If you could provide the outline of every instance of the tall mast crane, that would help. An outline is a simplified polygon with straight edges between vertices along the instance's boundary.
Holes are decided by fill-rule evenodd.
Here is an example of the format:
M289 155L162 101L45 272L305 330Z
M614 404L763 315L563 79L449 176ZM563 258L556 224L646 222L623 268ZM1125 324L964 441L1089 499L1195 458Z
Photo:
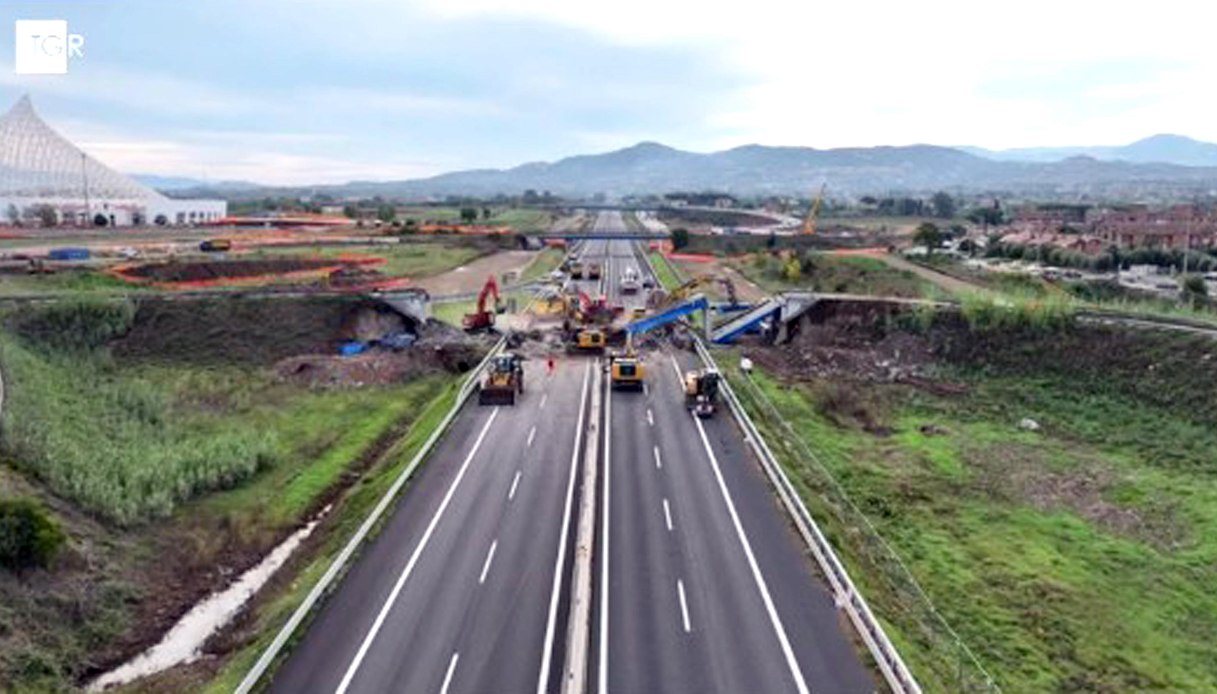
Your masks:
M826 187L826 182L821 187L811 206L807 216L804 221L802 232L803 235L814 235L816 231L817 220L822 206L823 198Z

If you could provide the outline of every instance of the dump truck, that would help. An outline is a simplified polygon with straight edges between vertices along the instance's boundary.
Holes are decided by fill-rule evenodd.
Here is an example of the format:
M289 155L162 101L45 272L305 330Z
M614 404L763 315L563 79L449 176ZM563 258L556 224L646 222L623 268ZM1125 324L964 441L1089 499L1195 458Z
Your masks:
M583 263L579 260L575 259L570 262L568 268L569 274L572 279L577 280L583 279L584 269Z
M588 263L585 267L585 278L589 280L598 280L601 276L601 267L599 263Z
M513 353L502 353L492 358L486 369L479 391L478 405L501 405L514 406L517 395L523 395L524 389L523 358Z
M716 410L720 380L721 376L716 370L707 368L705 369L686 371L684 382L686 407L699 418L707 418L712 416Z

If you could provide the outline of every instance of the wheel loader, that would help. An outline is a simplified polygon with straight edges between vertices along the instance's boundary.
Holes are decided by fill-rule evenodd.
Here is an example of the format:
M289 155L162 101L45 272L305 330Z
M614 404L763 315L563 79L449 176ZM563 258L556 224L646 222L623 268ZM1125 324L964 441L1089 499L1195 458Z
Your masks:
M514 406L518 394L522 395L524 391L523 366L523 358L513 353L503 353L494 357L488 365L480 387L478 399L479 405L499 405Z

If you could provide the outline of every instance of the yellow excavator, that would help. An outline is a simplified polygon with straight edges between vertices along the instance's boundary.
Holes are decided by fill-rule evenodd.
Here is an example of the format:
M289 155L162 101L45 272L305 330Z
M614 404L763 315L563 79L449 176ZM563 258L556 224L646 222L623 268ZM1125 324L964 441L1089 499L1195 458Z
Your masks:
M613 389L622 390L627 389L642 390L645 376L645 367L642 361L630 346L623 353L612 355L609 360L610 384Z

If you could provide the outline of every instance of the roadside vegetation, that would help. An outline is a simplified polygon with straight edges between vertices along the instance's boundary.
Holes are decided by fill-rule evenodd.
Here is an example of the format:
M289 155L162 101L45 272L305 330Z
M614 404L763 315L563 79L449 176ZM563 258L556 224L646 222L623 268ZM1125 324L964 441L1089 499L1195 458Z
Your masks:
M893 368L880 348L929 356L919 368L893 381L854 377L852 360L838 372L761 369L750 380L791 426L787 430L765 422L769 438L816 518L821 522L927 691L959 691L962 672L973 685L982 679L948 633L919 602L911 576L1004 691L1207 691L1217 685L1217 592L1217 491L1213 453L1217 446L1217 379L1209 361L1215 349L1208 338L1080 325L1049 309L968 309L958 318L922 314L882 321L868 344L833 342L823 354L835 359L854 349L885 368ZM900 572L864 527L869 522L910 572ZM805 448L788 445L793 433Z
M159 638L182 611L260 559L277 542L328 504L337 505L315 541L331 543L368 508L363 480L380 480L382 452L401 450L400 436L419 441L410 425L434 421L435 402L451 396L458 375L437 373L399 384L318 390L283 378L250 357L269 348L233 345L231 361L218 349L213 355L155 351L156 344L111 349L115 339L132 340L131 323L140 313L128 302L83 301L26 309L8 315L0 339L0 359L5 381L0 467L0 570L0 691L56 691L73 687ZM221 656L254 636L248 633L241 641L215 647ZM338 503L348 495L360 501L348 508Z
M409 242L394 244L382 244L371 246L319 246L307 249L295 248L266 248L257 250L247 256L252 258L288 255L292 256L334 258L352 254L376 256L385 258L385 263L373 267L385 275L395 277L401 276L422 277L438 274L469 262L490 251L471 244L434 242Z
M525 283L544 279L553 271L559 267L566 254L565 248L546 247L535 256L521 274L520 281Z

